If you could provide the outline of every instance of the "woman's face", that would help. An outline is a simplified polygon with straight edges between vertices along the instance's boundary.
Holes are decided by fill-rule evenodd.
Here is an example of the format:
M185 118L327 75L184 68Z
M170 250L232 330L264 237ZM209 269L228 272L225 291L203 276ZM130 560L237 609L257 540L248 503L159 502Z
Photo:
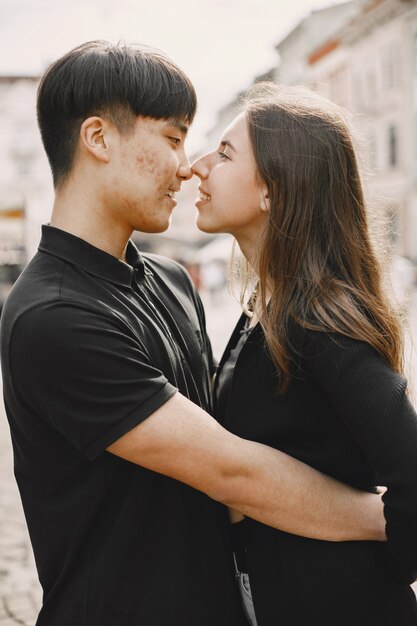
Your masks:
M265 195L261 185L257 180L255 163L246 122L246 115L242 113L236 117L224 132L218 148L214 151L198 159L192 166L193 173L200 178L199 195L196 205L198 210L197 225L200 230L210 233L226 232L235 236L237 240L251 238L259 233L263 227L267 218Z

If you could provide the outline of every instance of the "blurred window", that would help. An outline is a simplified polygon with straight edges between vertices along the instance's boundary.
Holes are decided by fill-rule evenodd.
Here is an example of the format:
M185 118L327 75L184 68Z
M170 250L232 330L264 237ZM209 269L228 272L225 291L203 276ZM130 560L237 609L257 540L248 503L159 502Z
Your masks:
M5 115L7 111L8 99L8 86L5 84L0 84L0 115Z
M360 109L362 104L363 99L362 94L362 80L360 75L357 71L353 79L353 97L356 109Z
M413 42L413 49L414 73L417 74L417 32L414 33Z
M400 51L397 42L391 40L385 47L383 53L383 78L385 89L392 89L400 84Z
M414 153L417 158L417 111L414 115Z
M392 167L396 167L398 163L398 130L395 125L391 125L388 130L389 150L389 165Z
M368 95L371 102L370 102L372 105L372 101L376 98L377 92L377 85L375 68L373 64L368 67L367 74L367 81Z
M15 157L16 173L18 177L27 177L31 172L32 158L24 156L18 156L20 157Z
M347 96L348 82L349 80L347 71L345 67L341 67L332 73L329 78L330 98L336 103L343 106L348 106L348 94Z

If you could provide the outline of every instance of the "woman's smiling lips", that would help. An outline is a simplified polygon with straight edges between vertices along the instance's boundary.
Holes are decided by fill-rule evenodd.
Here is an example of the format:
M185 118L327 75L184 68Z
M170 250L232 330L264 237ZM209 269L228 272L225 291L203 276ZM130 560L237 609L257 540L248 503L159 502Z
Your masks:
M211 200L211 196L209 194L199 187L198 189L199 193L198 197L196 202L200 203L202 202L206 202Z

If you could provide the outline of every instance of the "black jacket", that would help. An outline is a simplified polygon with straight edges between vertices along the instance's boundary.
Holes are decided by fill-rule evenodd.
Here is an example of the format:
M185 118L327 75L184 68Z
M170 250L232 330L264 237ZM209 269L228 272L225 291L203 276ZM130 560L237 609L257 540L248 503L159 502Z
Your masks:
M297 347L290 386L286 394L278 395L276 371L268 351L262 329L258 323L250 334L237 358L224 426L239 436L272 446L331 476L360 489L374 491L377 484L389 487L384 499L388 542L350 542L334 543L303 538L275 530L247 518L243 523L243 534L246 543L249 571L259 626L318 624L368 626L372 624L396 626L417 624L417 612L414 594L408 584L417 577L417 418L406 394L407 381L392 370L369 344L342 336L297 329L293 342ZM243 315L237 325L220 363L220 369L236 343L244 321Z

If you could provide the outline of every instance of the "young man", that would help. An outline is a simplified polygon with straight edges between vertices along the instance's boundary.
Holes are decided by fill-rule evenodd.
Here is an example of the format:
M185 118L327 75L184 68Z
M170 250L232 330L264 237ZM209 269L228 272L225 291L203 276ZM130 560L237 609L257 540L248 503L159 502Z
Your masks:
M195 91L184 73L160 52L138 47L113 46L104 42L91 42L74 49L47 69L38 92L38 121L53 175L56 197L50 225L44 227L39 250L12 290L2 317L1 349L5 402L14 445L15 468L45 599L37 626L239 626L245 624L234 582L226 513L217 500L259 520L291 532L327 539L384 539L382 505L377 496L356 493L275 450L232 436L210 417L210 383L212 364L201 304L184 270L172 261L151 255L141 255L129 240L133 230L158 233L168 228L176 191L192 176L183 143L196 109Z

